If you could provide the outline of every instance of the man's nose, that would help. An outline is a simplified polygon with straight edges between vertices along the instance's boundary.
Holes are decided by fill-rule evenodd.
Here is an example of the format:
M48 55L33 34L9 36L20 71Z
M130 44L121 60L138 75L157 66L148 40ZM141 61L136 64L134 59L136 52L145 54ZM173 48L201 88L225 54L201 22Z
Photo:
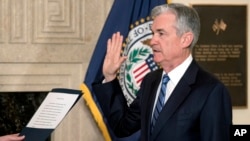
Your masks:
M154 35L153 35L150 41L150 45L151 47L156 44L156 39Z

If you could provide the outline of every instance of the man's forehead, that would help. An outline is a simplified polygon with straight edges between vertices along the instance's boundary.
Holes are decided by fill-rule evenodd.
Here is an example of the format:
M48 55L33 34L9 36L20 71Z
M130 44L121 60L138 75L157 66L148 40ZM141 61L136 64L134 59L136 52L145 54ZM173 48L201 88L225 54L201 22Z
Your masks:
M174 24L175 24L176 20L176 19L175 15L171 14L161 14L154 18L151 29L154 28L159 28L159 29L164 27L171 26Z

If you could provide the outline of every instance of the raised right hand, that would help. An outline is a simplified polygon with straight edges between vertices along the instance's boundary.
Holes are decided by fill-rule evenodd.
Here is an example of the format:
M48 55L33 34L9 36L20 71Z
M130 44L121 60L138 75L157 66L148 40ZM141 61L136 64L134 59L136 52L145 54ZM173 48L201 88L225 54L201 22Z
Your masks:
M106 55L104 60L103 69L103 74L105 78L106 83L107 82L111 81L116 78L117 72L121 65L126 59L126 56L121 56L121 52L122 46L123 36L119 34L121 33L119 32L113 34L112 38L108 39L107 44L107 50Z

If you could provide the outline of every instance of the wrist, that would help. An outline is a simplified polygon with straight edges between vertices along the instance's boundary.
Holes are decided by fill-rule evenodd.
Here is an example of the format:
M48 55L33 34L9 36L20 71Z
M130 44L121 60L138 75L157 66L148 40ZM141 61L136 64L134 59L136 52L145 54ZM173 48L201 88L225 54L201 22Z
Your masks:
M111 75L109 76L105 76L105 80L103 81L108 82L109 82L115 79L116 77L116 75Z

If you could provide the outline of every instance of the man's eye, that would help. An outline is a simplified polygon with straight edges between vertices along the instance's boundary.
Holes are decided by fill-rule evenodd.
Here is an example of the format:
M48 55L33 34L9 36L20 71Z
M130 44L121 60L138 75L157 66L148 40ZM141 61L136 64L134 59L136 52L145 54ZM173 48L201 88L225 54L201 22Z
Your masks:
M165 34L161 32L160 33L159 31L159 36L161 36Z

